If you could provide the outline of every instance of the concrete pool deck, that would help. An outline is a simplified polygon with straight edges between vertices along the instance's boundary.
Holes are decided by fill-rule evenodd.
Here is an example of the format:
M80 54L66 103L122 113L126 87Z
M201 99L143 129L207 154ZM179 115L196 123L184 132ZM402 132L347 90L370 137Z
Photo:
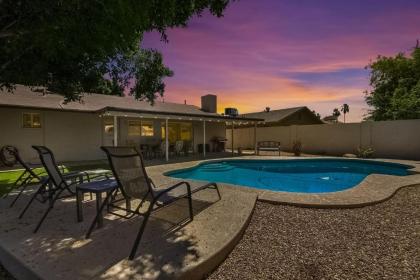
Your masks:
M106 215L103 228L95 230L89 240L83 238L94 216L95 210L94 201L84 201L84 222L77 224L75 202L72 198L59 200L37 234L31 233L47 205L34 203L26 215L20 221L17 217L28 198L28 193L12 208L7 208L13 196L0 200L0 262L16 279L171 279L175 278L188 279L201 279L212 271L224 260L240 239L251 217L256 200L256 195L246 191L240 191L220 186L222 199L218 201L216 191L209 189L193 194L194 221L184 225L180 224L188 217L187 202L182 200L153 214L150 219L134 260L129 262L127 258L142 218L121 219L113 215Z

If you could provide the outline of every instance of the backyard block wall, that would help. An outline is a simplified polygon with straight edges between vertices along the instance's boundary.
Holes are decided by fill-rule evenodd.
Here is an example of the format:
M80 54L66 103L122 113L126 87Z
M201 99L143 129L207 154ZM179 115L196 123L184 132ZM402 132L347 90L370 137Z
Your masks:
M308 153L328 155L336 155L340 156L346 153L356 153L358 147L373 147L375 151L375 157L409 159L420 160L420 120L401 120L399 121L363 122L359 123L307 125L294 126L261 127L257 127L257 141L271 140L281 142L282 146L285 151L290 151L293 142L297 140L301 141L303 145L303 152ZM253 149L254 145L254 128L235 128L234 133L234 148L246 148ZM226 135L228 139L228 147L231 147L231 130L227 129Z

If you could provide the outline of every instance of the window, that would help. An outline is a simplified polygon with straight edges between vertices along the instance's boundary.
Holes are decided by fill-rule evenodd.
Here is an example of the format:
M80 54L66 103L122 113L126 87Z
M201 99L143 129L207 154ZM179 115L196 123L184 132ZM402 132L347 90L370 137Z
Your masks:
M141 136L150 137L154 136L153 121L142 121L132 120L128 122L128 135L131 136Z
M41 128L41 117L40 113L23 113L23 128Z
M139 121L130 120L129 122L128 120L128 135L131 136L140 136L141 134L141 122Z
M106 118L108 119L104 119L104 130L105 134L113 134L114 130L114 124L113 119Z
M151 121L142 121L141 124L141 136L152 137L154 136L153 122Z

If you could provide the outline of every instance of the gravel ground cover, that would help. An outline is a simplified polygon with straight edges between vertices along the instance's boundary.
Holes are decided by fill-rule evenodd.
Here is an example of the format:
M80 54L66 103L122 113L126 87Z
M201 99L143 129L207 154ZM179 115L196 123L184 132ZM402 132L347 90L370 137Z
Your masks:
M379 279L420 279L420 187L411 187L400 190L392 199L377 205L354 209L312 209L270 204L258 202L250 224L242 239L229 256L208 279L212 280L221 279Z

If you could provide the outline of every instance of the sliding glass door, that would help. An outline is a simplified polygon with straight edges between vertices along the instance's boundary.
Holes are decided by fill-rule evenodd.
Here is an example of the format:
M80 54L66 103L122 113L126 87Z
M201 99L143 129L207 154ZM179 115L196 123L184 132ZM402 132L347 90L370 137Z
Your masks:
M193 140L193 132L192 123L186 122L169 122L168 125L168 139L170 144L174 144L176 141L181 140L185 142L192 142ZM166 133L165 124L166 123L162 122L161 129L162 140L166 139Z

